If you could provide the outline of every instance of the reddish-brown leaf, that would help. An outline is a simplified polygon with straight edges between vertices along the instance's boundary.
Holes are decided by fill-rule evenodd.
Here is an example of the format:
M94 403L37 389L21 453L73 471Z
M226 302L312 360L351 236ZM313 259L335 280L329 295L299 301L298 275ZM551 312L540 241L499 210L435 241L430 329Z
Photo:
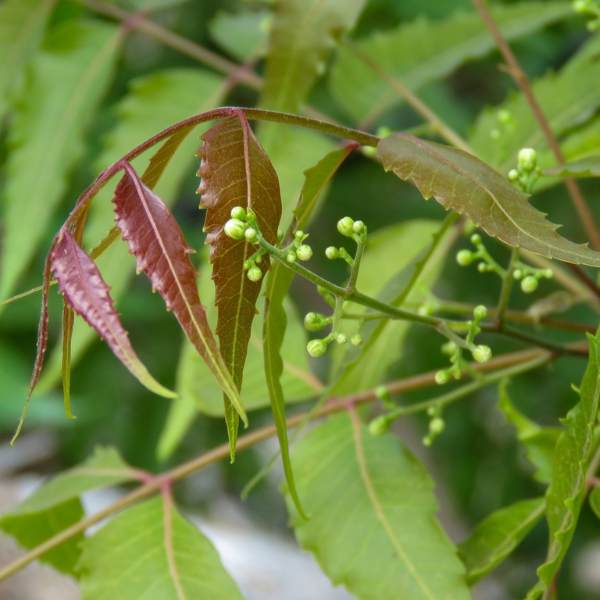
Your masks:
M130 252L136 257L138 271L143 271L149 278L154 289L159 292L165 301L167 308L173 312L189 339L212 371L222 388L241 416L246 419L237 388L220 353L207 320L205 310L198 295L196 280L197 273L188 255L193 251L187 244L177 222L164 202L145 184L129 164L125 164L123 177L115 191L114 202L117 225L130 248Z
M88 324L94 328L128 370L145 386L150 390L165 397L176 397L176 394L165 388L153 379L132 348L127 334L120 321L109 292L110 288L104 281L95 263L80 247L68 228L62 228L58 235L50 255L52 268L60 289L66 300L77 314L83 317Z

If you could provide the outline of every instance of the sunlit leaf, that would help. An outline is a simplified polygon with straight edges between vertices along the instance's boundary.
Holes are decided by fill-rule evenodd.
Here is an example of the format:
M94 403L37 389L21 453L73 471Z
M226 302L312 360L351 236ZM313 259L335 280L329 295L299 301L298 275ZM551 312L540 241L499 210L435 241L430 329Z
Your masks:
M216 14L209 26L211 36L215 43L237 60L241 62L263 55L267 49L266 41L268 33L268 25L272 11L265 9L260 10L249 10L233 13L229 13L221 11Z
M515 188L506 178L474 156L463 151L431 142L426 142L405 134L397 133L384 138L378 145L378 152L386 170L391 170L402 179L413 181L427 200L432 196L448 210L452 209L467 216L476 226L480 226L490 235L499 239L510 246L520 247L541 255L577 264L600 266L600 254L583 245L579 245L559 236L556 231L558 227L545 219L545 215L530 205L527 200L528 196Z
M379 600L391 598L406 600L464 600L471 598L464 579L464 568L455 554L455 549L436 520L437 503L432 490L433 484L422 465L391 435L375 437L354 417L340 414L314 429L294 447L292 462L299 495L311 519L304 521L295 511L289 494L286 499L297 538L303 548L311 551L334 585L343 584L349 592L362 600Z
M127 369L147 388L157 394L171 398L177 396L155 381L135 353L129 341L127 333L121 325L118 314L114 307L108 288L94 262L79 246L68 229L61 229L51 255L53 272L58 282L60 291L65 295L65 299L77 314L83 317L88 324L93 327Z
M93 456L77 467L65 472L43 484L30 496L11 512L4 515L0 521L0 529L13 536L22 545L27 548L33 548L81 519L84 515L79 498L81 494L92 490L119 484L137 479L137 472L122 461L116 450L108 448L97 448ZM84 538L82 534L78 534L50 552L43 555L41 559L63 572L72 573L81 553L80 545Z
M376 61L387 72L413 91L430 82L446 77L465 62L484 56L496 48L496 44L479 16L473 12L459 12L446 19L436 21L421 17L410 23L403 23L395 28L377 32L356 42L360 51ZM403 101L389 86L385 81L349 49L342 44L336 55L330 78L330 88L337 101L355 120L373 122L377 117ZM490 7L493 18L507 40L518 39L562 18L572 15L572 8L564 2L523 2L509 6L495 5Z
M542 175L548 176L577 177L587 178L592 177L600 177L600 155L596 154L574 162L552 168L544 169Z
M198 173L200 178L201 207L207 209L205 224L208 242L211 246L210 260L213 265L213 278L216 290L215 301L218 311L217 333L221 352L237 386L241 389L245 359L251 331L251 324L256 312L255 305L262 283L250 281L243 267L244 262L255 252L255 247L242 240L233 240L225 235L222 228L229 219L232 208L238 206L252 208L257 217L262 234L269 243L277 245L277 230L281 216L281 204L278 179L268 157L257 140L241 111L221 121L201 136L203 143L199 151L202 162ZM263 274L269 269L268 257L264 257L260 265ZM232 420L228 419L229 434L235 433ZM225 405L226 419L228 414L227 400ZM230 436L233 450L235 440Z
M9 103L15 99L23 86L23 68L29 61L41 41L51 11L57 0L5 0L0 7L0 64L2 68L0 72L0 128Z
M5 192L4 238L0 264L0 299L9 296L14 289L19 277L35 253L52 215L68 186L68 177L73 167L83 154L83 135L110 81L122 37L115 26L99 22L70 22L61 23L51 34L33 63L24 96L10 129L7 185Z
M564 420L565 429L558 439L553 468L553 480L546 493L547 515L550 532L550 537L547 561L538 570L538 576L543 587L548 589L559 569L573 537L586 491L587 470L594 450L595 429L600 395L598 355L599 348L599 338L589 335L590 347L589 362L580 387L580 399ZM539 587L530 593L531 598L537 597L541 591Z
M162 600L187 600L209 598L213 600L244 600L237 587L223 567L216 551L208 539L193 525L179 514L169 498L163 496L141 503L124 511L83 543L83 552L79 566L81 573L81 592L83 600L131 600L135 598L154 598Z
M469 585L473 585L490 572L508 556L512 553L523 539L542 517L545 511L545 502L543 497L529 500L523 500L495 512L479 523L469 538L459 545L459 555L467 568L467 581Z

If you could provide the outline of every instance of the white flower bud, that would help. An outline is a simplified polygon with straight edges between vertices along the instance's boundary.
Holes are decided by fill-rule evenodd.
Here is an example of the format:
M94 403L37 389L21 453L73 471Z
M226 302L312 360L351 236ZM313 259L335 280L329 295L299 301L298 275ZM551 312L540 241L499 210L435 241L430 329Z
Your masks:
M472 351L473 358L479 363L485 363L489 361L492 356L491 350L489 346L483 345L477 345Z
M518 157L518 162L520 170L525 173L530 173L534 171L537 164L537 154L535 150L531 148L524 148L519 151Z
M313 253L312 249L310 246L306 245L301 245L296 251L297 258L302 261L307 261L312 257Z
M249 269L248 268L247 276L251 281L255 282L259 281L262 277L262 272L259 267L253 266Z

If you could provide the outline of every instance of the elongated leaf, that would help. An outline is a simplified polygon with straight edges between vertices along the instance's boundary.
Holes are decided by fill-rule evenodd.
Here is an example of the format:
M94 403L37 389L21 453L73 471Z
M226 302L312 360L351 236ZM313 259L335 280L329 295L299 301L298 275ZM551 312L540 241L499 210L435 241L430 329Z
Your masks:
M93 456L79 466L64 473L42 485L28 498L15 509L0 519L0 529L14 537L19 543L27 548L33 548L81 519L84 514L79 497L83 493L91 490L123 483L137 479L137 473L123 461L114 449L97 448ZM41 560L50 564L61 571L72 574L81 553L80 545L84 538L82 533L68 540L52 551L42 556Z
M589 503L592 509L598 518L600 518L600 487L594 487L589 496Z
M2 68L0 72L0 129L9 103L15 99L22 88L23 82L24 67L28 62L41 41L49 15L56 0L5 0L0 7L0 64Z
M81 574L81 591L83 600L131 600L135 598L154 598L162 600L198 600L206 598L212 600L244 600L237 587L223 567L212 544L197 528L179 514L168 498L155 498L128 509L113 519L99 531L85 540L80 564Z
M116 27L101 23L83 23L79 22L64 22L54 31L32 65L31 77L22 102L11 127L9 143L11 148L7 165L7 186L5 191L4 242L0 263L0 299L12 293L19 277L34 255L52 215L68 186L68 175L83 153L82 137L110 81L121 39Z
M238 390L224 362L207 321L205 310L200 301L196 284L197 273L188 256L193 251L187 244L179 227L173 216L162 200L139 178L131 166L127 165L122 179L116 189L114 200L117 225L121 231L123 239L128 242L131 253L135 255L138 271L146 273L152 283L153 289L159 292L165 301L168 310L173 312L187 336L204 360L242 418L247 421Z
M355 418L340 414L312 430L294 449L292 463L300 497L311 518L306 522L295 512L290 497L286 497L296 535L302 547L312 552L324 571L335 585L342 584L360 600L398 598L405 600L462 600L471 598L464 580L464 568L456 556L455 550L436 520L437 503L432 490L432 482L421 464L391 435L375 437Z
M600 155L596 154L574 162L552 168L546 169L542 172L542 175L549 176L574 177L600 177Z
M467 581L469 585L473 585L490 572L508 556L512 553L523 539L544 515L545 507L544 497L520 501L508 507L498 510L479 523L469 538L459 545L459 555L467 568Z
M147 388L157 394L170 398L177 396L155 381L135 353L129 341L127 333L121 324L107 286L94 262L78 245L68 229L62 229L59 233L51 257L53 270L61 292L65 295L66 300L77 314L83 317L89 325L93 327L127 369Z
M600 253L591 250L585 245L579 245L559 236L556 231L558 227L545 219L545 215L531 206L527 201L528 196L518 190L496 171L475 157L463 151L431 142L426 142L405 134L394 134L383 139L378 146L378 152L386 170L391 170L403 180L411 179L426 199L432 196L448 210L453 209L468 216L475 225L480 226L490 235L499 239L510 246L523 248L538 254L572 263L600 266Z
M217 333L219 337L221 353L238 388L241 389L244 364L251 331L251 324L256 312L255 306L262 282L252 282L248 278L242 264L254 253L255 248L243 240L233 240L225 235L222 228L229 218L232 208L238 206L252 208L257 217L262 234L269 243L277 245L277 229L281 216L281 204L278 179L268 157L253 134L242 112L235 115L223 120L201 136L203 143L198 153L202 160L198 174L202 177L198 192L202 195L201 207L207 209L205 224L208 242L211 246L210 260L213 265L213 278L216 290L215 301L218 311ZM236 431L235 420L228 417L229 440L234 444ZM263 275L269 267L268 257L264 257L260 265ZM225 407L226 419L229 412L227 401Z
M585 496L587 472L594 445L594 428L596 424L600 394L598 355L600 349L598 336L588 336L590 344L589 362L580 387L580 400L564 419L565 430L558 439L553 468L553 480L546 493L547 515L550 532L550 538L547 562L538 569L538 576L543 587L548 588L557 572L568 549L576 527L582 503ZM529 596L535 598L542 592L538 589Z
M517 438L525 449L527 458L532 465L537 468L534 476L537 481L548 484L552 481L552 465L554 458L557 441L561 433L561 429L557 428L542 427L529 419L518 410L512 403L506 389L506 382L503 382L500 388L498 407L506 417L517 428Z
M169 126L173 123L218 105L221 92L222 77L194 69L170 69L132 80L130 92L119 105L117 109L119 121L115 128L108 134L103 152L95 162L95 168L100 171L118 160L130 150L153 134ZM187 174L195 167L197 142L194 136L189 136L191 129L180 130L165 142L142 176L142 180L162 198L168 206L172 205ZM126 245L114 244L97 262L105 279L111 285L113 297L117 303L123 296L135 271L135 260L127 254ZM84 237L85 247L94 247L104 236L114 217L111 201L116 184L111 181L99 193L90 207ZM94 332L80 322L76 322L72 342L72 363L78 361L94 339ZM54 386L60 376L61 352L58 346L49 358L38 388L44 390ZM147 158L147 152L131 163L139 170L143 169Z
M495 49L496 45L479 16L474 12L459 12L446 19L435 21L422 17L409 24L404 23L394 29L378 32L356 42L358 48L411 90L415 90L427 83L446 77L467 61L482 57ZM336 55L330 78L330 88L336 100L355 120L373 122L377 117L403 101L387 84L347 47L342 44ZM508 6L495 5L490 7L493 18L507 40L518 39L572 14L570 6L562 2L524 2Z

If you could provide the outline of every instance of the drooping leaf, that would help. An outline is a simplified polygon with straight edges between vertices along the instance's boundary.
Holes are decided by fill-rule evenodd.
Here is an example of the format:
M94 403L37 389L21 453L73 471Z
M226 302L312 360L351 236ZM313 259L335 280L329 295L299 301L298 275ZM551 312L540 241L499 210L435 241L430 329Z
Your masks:
M589 362L580 387L580 399L564 420L565 429L558 439L553 467L553 479L546 493L547 516L550 532L549 548L546 562L537 570L542 588L548 588L559 569L573 537L586 491L587 470L592 456L600 390L598 355L600 348L599 338L589 335L590 349ZM530 592L530 598L538 597L543 590L539 586Z
M448 210L452 209L468 216L475 225L480 226L490 235L513 247L520 247L538 254L571 263L600 266L600 254L583 245L579 245L559 236L556 230L558 226L547 221L544 214L532 207L527 201L528 196L515 188L506 178L477 158L463 151L431 142L426 142L405 134L397 133L384 138L378 145L378 153L386 170L391 170L403 180L411 179L426 199L432 196Z
M68 186L68 175L83 153L82 137L109 83L122 38L114 26L98 22L91 23L70 21L61 24L51 34L33 64L24 96L11 126L9 142L11 150L7 164L7 184L5 192L4 236L0 264L0 299L12 294L19 277L34 255L52 215ZM22 234L26 223L27 235Z
M245 62L250 59L262 56L265 52L268 30L266 26L270 22L271 11L266 9L249 10L233 13L229 13L222 11L218 12L209 24L210 34L215 43L237 60L241 62Z
M574 162L543 170L542 175L547 176L576 177L600 177L600 155L596 154Z
M175 315L186 335L208 366L239 415L247 422L238 389L222 357L207 320L205 310L200 301L196 283L197 273L188 255L193 251L187 244L175 219L165 204L138 176L130 165L126 165L124 175L116 189L114 199L116 221L124 240L128 242L131 253L135 255L138 271L146 273L154 289L162 296L168 309Z
M109 289L92 259L81 249L68 229L62 228L51 253L52 269L58 282L59 288L74 311L86 321L110 347L113 352L128 370L147 388L157 394L170 398L177 396L155 381L135 353L129 341L127 333L121 324L109 293Z
M203 143L198 153L202 162L198 172L201 182L198 190L201 195L201 207L207 209L205 224L208 242L211 246L210 260L213 265L213 279L215 283L215 301L218 311L217 333L220 343L220 350L237 386L241 389L244 364L251 331L251 324L256 312L255 306L262 282L250 281L242 265L255 252L255 248L244 240L233 240L225 235L222 228L229 219L232 208L238 206L252 208L257 218L263 236L270 244L277 244L277 229L281 216L281 202L277 175L268 157L258 142L242 112L238 111L235 115L221 121L201 136ZM233 450L236 429L235 418L227 421ZM269 267L268 257L264 257L260 265L263 275ZM225 406L226 419L229 413L227 400Z
M529 419L516 408L511 401L506 388L508 383L503 382L500 387L498 407L506 417L517 429L517 439L525 448L527 458L532 465L537 468L534 476L537 481L548 484L552 481L552 466L557 441L561 433L561 428L542 427Z
M2 68L0 72L0 128L9 104L17 97L24 83L23 79L24 67L29 61L41 41L51 11L57 0L5 0L0 7L0 64Z
M340 414L314 429L294 447L292 462L299 495L310 518L307 522L298 516L288 495L286 499L297 538L304 549L311 551L334 585L342 584L360 600L380 600L384 598L401 598L405 600L462 600L471 598L464 580L464 568L456 556L454 548L436 520L437 503L432 490L433 484L422 465L391 435L375 437L355 418Z
M122 461L116 450L109 448L97 448L93 456L77 467L59 475L41 486L14 510L4 515L0 521L0 529L12 536L22 545L27 548L33 548L80 520L84 515L79 497L84 493L96 489L121 484L138 478L135 470ZM80 545L84 538L82 533L68 540L52 551L43 555L41 560L50 564L61 571L72 574L81 553Z
M545 511L545 504L544 497L517 502L505 508L498 510L479 523L469 538L458 545L459 555L467 569L467 583L472 586L490 572L508 556L512 553L524 538L543 516Z
M118 123L106 138L104 150L94 164L98 172L117 161L135 146L141 143L151 135L179 121L218 105L222 87L222 77L195 69L170 69L132 80L130 92L117 107ZM195 167L196 136L188 136L194 127L177 132L165 142L142 176L142 180L162 198L168 206L172 205L187 174ZM126 245L114 244L97 262L105 278L111 285L111 295L118 303L123 296L135 271L135 261L127 252ZM93 247L102 239L114 218L113 207L110 201L113 196L115 184L111 181L97 195L89 210L84 238L85 247ZM94 332L79 322L75 322L72 344L72 362L76 364L94 339ZM38 388L41 392L54 386L60 374L61 362L60 348L56 348L49 358ZM147 162L148 155L145 153L131 163L141 172Z
M154 598L162 600L187 600L207 598L214 600L244 600L237 587L222 565L216 551L208 539L193 525L179 514L168 497L149 500L128 509L117 516L96 533L83 542L83 552L79 566L81 570L81 591L83 600L130 600L134 598Z
M387 72L413 91L430 82L446 77L467 61L482 57L495 49L496 44L478 15L472 12L459 12L448 18L436 21L421 17L410 23L403 23L395 28L375 33L356 42L360 51L376 61ZM389 86L385 81L349 49L342 44L336 55L329 82L331 91L338 103L357 121L373 122L377 117L403 101ZM518 39L572 14L570 6L562 2L523 2L508 6L497 5L490 7L491 14L507 40Z

